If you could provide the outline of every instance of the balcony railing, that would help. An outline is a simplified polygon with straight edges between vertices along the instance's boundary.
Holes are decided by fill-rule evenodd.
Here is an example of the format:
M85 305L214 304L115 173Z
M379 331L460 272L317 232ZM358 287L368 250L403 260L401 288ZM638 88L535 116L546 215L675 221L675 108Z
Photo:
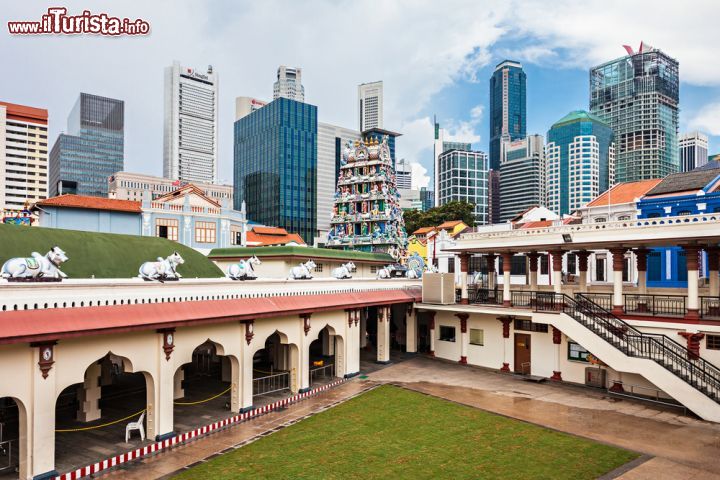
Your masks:
M639 294L624 294L624 312L628 314L653 315L662 315L683 316L687 313L686 306L686 297L679 295L661 295Z

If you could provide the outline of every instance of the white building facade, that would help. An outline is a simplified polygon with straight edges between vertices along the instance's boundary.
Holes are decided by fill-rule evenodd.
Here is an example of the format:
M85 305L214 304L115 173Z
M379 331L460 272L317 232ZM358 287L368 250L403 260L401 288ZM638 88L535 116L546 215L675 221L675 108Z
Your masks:
M383 81L360 84L358 87L359 123L359 130L362 132L374 128L383 129Z
M439 175L440 181L439 206L454 201L460 201L475 204L474 213L476 225L483 225L488 223L488 157L486 153L477 151L449 150L439 155Z
M286 98L300 102L305 102L305 92L302 83L302 69L298 67L293 68L282 65L277 69L277 79L273 86L273 100L280 98Z
M108 196L115 199L124 200L143 201L145 192L149 192L151 199L157 198L172 192L183 186L185 182L154 176L128 172L118 172L109 178ZM233 205L233 185L222 185L210 183L193 182L207 197L220 203L226 200Z
M182 66L176 60L172 66L165 68L164 162L163 167L163 176L170 179L197 182L214 183L217 179L218 133L218 75L210 65L205 72Z
M400 159L396 164L395 168L396 180L396 185L398 189L408 189L408 190L412 188L412 167L409 161L405 159Z
M708 163L708 136L698 131L694 131L679 135L679 147L680 171L684 172L691 171Z
M3 210L18 211L23 210L26 200L32 203L47 198L48 193L48 151L47 144L48 110L0 102L0 214Z
M236 98L235 115L235 121L236 121L258 110L267 104L268 102L255 98L245 96L241 96Z
M544 206L546 202L546 170L544 148L544 138L540 135L530 135L523 139L510 142L502 142L502 159L500 167L500 222L508 221L520 213L534 206Z

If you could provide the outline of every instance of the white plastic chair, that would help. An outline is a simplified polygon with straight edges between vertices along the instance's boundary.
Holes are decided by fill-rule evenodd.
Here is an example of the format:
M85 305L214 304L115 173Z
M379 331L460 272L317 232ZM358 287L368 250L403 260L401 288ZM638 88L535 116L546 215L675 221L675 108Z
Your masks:
M144 411L137 422L131 422L127 424L126 429L126 442L127 444L130 437L132 431L136 430L140 431L141 439L143 442L145 439L144 421L145 413Z

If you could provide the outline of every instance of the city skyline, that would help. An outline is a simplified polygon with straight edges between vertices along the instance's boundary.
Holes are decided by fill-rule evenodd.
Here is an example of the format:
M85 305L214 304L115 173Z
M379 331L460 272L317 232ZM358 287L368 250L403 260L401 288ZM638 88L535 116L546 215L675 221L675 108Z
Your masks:
M453 139L472 142L475 150L489 151L487 81L495 65L506 58L520 60L528 76L528 134L546 132L554 120L573 109L587 109L589 67L623 56L622 44L645 40L679 60L681 72L680 131L698 130L709 134L709 153L716 153L720 145L720 91L716 67L703 61L708 48L700 40L709 28L703 21L688 30L689 14L674 6L633 29L618 28L622 33L598 32L597 38L585 39L547 16L539 4L530 3L518 18L510 16L512 5L489 9L476 20L487 32L470 35L455 46L447 42L389 45L381 40L370 49L378 52L371 58L358 60L360 66L351 72L335 73L334 53L358 46L340 34L336 43L320 41L342 28L341 18L356 8L318 8L318 20L329 24L314 34L282 49L274 45L247 52L249 58L238 63L233 55L237 46L227 40L250 43L256 30L228 33L245 14L230 14L221 18L204 10L206 6L177 5L180 16L168 21L157 6L131 2L111 7L114 14L145 18L153 25L150 36L121 42L110 38L82 37L26 38L0 36L0 43L13 55L30 59L47 58L47 66L29 61L30 75L9 70L0 82L7 95L5 101L49 109L50 144L63 129L63 117L80 91L90 91L127 102L126 170L158 175L162 172L162 68L175 57L192 66L211 63L223 73L224 80L220 95L219 144L219 180L226 183L232 178L232 122L234 118L234 99L242 94L269 100L278 64L301 66L307 101L317 105L319 121L352 128L356 122L356 86L369 80L363 66L380 63L385 89L385 127L405 134L398 142L398 155L427 169L429 175L432 169L432 115L433 111ZM449 55L431 72L419 68L407 56L413 48L432 48L427 54ZM125 67L143 80L129 83L125 75L112 75L114 59L131 56ZM411 21L430 7L420 3L404 15L409 37L421 35ZM43 8L20 5L8 6L8 18L30 18ZM99 68L79 73L83 55L93 55L99 48L104 51ZM196 46L198 32L184 34L196 17L206 19L197 30L201 35L216 31L204 46ZM620 26L629 26L619 6L603 10L602 20L612 19ZM59 60L63 63L64 82L55 82L42 71L55 69ZM591 9L568 6L567 18L585 18ZM260 18L271 13L261 6L249 4L247 15ZM507 32L532 14L538 19L525 23L521 32L512 35ZM697 7L692 16L711 17L697 12L711 13L711 3ZM69 1L69 10L81 9L81 5ZM288 18L297 7L289 6Z

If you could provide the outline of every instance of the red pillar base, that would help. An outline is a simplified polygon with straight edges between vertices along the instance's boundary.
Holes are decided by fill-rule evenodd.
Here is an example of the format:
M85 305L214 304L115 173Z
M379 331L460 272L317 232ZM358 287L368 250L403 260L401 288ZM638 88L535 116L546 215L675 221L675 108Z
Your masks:
M503 363L501 368L500 371L505 372L510 372L509 363Z
M509 300L503 300L503 307L511 307L512 305L511 301Z
M461 298L460 300L460 304L467 305L469 304L469 299L467 298Z
M624 309L622 305L616 305L612 307L611 313L617 316L624 315Z
M563 381L562 377L561 376L561 372L559 371L553 371L553 375L550 378L550 380L555 381Z
M687 310L686 314L684 318L687 320L697 320L700 318L699 315L699 310L695 309L687 309Z
M467 357L465 356L461 356L459 363L464 365L467 364Z
M614 382L612 386L610 387L609 391L614 392L621 393L625 392L625 391L622 384L617 382Z

